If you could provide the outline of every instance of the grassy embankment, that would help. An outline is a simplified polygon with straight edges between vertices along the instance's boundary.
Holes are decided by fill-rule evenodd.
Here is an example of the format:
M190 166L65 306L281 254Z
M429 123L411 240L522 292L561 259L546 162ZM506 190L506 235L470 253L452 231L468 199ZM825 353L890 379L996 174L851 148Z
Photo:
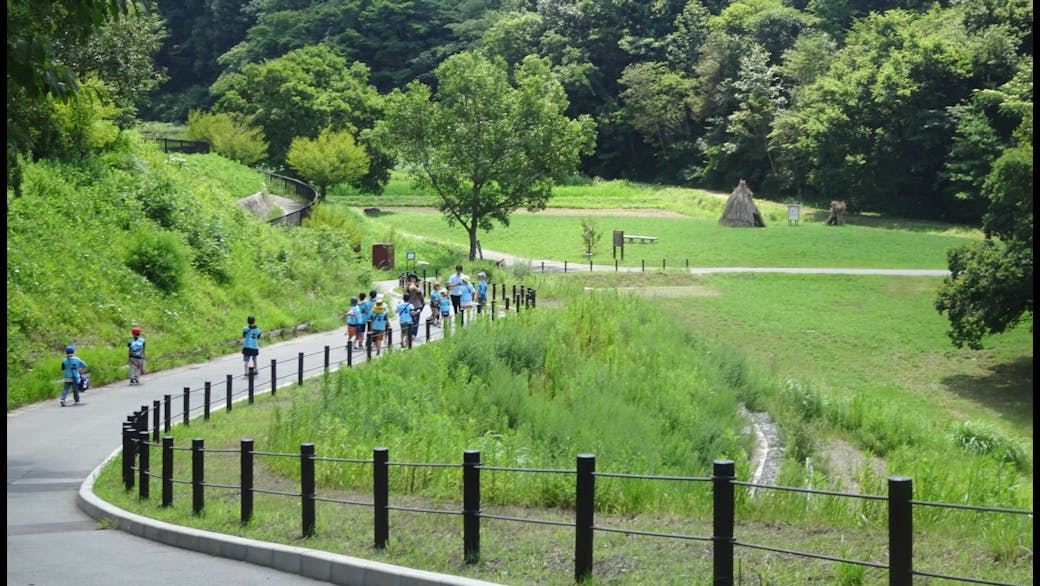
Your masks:
M362 215L349 222L329 208L307 227L290 230L272 227L234 203L240 198L266 190L264 175L215 155L163 155L151 141L135 141L123 149L80 164L60 164L44 161L25 165L24 194L7 193L7 409L56 396L61 386L59 364L69 343L90 366L95 386L126 377L126 343L131 325L141 325L148 344L149 369L154 371L233 352L246 315L254 314L266 332L307 322L316 329L338 326L351 292L368 287L372 277L371 265L350 250L357 242L383 239L385 234L368 235ZM164 287L143 275L157 272Z

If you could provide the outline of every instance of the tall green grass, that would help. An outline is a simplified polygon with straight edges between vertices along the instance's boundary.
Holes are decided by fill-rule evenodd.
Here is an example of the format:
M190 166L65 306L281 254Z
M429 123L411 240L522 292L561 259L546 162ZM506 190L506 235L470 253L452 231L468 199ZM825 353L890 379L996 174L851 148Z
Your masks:
M736 390L726 383L712 358L691 335L676 332L673 343L662 344L659 332L670 327L668 316L656 315L636 321L616 309L625 305L616 294L581 295L555 311L522 313L494 323L483 322L417 353L395 353L366 368L341 370L321 384L320 398L300 393L288 411L277 413L266 435L275 451L295 450L305 440L346 458L367 457L375 445L388 447L394 459L431 462L456 461L464 449L482 449L483 463L497 467L572 468L576 450L595 453L608 466L635 473L700 476L709 475L713 458L728 457L746 463L746 442L736 415ZM573 479L517 475L500 479L484 497L493 503L562 506L573 504ZM704 498L686 504L679 499L686 491L634 490L624 493L603 492L604 509L622 511L656 508L683 510L705 505ZM422 477L402 479L391 489L436 498L456 497L459 489L457 477L451 481ZM332 487L359 489L371 483L366 470L353 475L340 474L324 478ZM291 462L283 472L292 473Z

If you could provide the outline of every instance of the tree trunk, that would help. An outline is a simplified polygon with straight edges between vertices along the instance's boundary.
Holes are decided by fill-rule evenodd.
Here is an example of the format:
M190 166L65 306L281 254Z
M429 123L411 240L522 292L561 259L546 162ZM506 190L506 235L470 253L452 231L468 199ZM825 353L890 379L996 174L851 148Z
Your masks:
M470 247L469 245L469 260L473 262L476 258L477 252L477 227L475 222L468 230Z

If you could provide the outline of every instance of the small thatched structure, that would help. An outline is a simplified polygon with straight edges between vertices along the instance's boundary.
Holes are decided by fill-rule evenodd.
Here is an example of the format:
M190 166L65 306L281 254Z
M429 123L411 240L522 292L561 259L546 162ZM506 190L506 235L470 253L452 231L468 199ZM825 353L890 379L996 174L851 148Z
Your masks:
M762 217L753 200L753 194L747 185L745 180L741 179L738 185L733 191L728 198L722 215L719 220L719 224L726 226L739 227L766 227Z
M840 225L844 223L844 217L847 208L844 201L832 200L831 204L830 213L826 221L826 225Z

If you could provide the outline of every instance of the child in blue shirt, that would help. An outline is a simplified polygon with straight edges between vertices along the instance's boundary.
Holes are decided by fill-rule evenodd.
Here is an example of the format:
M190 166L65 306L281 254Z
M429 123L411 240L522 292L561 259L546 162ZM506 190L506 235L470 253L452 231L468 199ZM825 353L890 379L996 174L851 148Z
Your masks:
M370 300L366 298L366 292L360 292L358 296L359 300L358 306L359 322L357 325L356 348L360 349L367 338L366 333L368 327L368 323L370 319Z
M477 313L482 313L487 302L488 282L486 273L482 271L478 273L477 296Z
M415 308L411 300L413 296L408 296L398 304L396 309L399 319L401 338L401 347L406 348L410 347L412 342L413 332L412 328L415 318Z
M79 389L80 373L85 372L88 368L87 364L75 355L75 350L74 346L70 345L66 347L66 357L62 362L62 368L64 379L64 384L60 400L60 404L62 407L66 406L66 398L70 389L72 390L75 404L80 403Z
M250 363L252 363L252 369L255 375L259 370L258 364L259 344L259 339L261 335L261 329L256 325L254 316L247 316L247 325L243 327L242 338L242 348L244 367L243 377L248 377L250 370Z
M371 329L371 339L377 353L380 351L386 329L388 325L390 317L390 309L385 303L381 295L377 295L376 300L372 307L369 325Z
M127 344L129 353L128 359L129 365L129 382L131 385L140 384L139 377L145 372L145 340L141 335L141 328L136 326L131 329L132 337Z
M442 324L448 321L451 315L453 307L448 288L443 288L440 292L440 311Z
M346 347L350 348L356 344L360 347L360 339L358 335L358 325L363 316L363 312L358 308L359 302L358 297L351 297L350 302L351 306L347 313L347 322L348 328L346 334L348 338Z

